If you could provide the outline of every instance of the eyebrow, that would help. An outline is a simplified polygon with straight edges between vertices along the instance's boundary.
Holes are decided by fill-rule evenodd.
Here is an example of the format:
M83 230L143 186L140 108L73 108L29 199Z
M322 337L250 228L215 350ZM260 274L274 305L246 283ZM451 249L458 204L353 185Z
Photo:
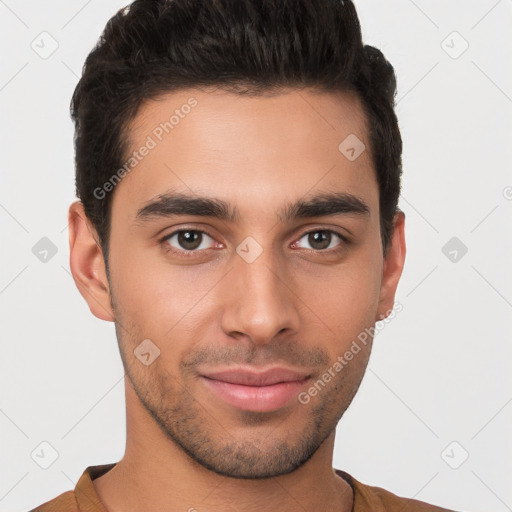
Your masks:
M240 219L240 213L238 209L223 200L216 198L192 196L174 192L159 195L145 203L137 212L135 218L137 222L142 223L159 218L163 218L186 215L216 218L225 221L235 223ZM370 210L367 204L360 198L350 193L338 192L325 192L306 199L300 199L293 203L288 203L277 214L280 221L289 222L295 219L346 214L369 215Z

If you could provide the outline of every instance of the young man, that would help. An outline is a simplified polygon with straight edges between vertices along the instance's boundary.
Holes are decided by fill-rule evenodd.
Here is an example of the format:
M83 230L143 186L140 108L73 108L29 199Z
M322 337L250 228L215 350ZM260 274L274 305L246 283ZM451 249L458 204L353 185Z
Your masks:
M395 78L393 68L377 49L363 45L354 4L346 0L137 0L110 20L96 48L90 53L71 103L75 127L77 201L69 208L71 268L76 285L96 317L114 322L125 372L127 443L124 458L115 464L87 467L74 489L34 509L40 512L253 511L437 511L446 510L362 484L347 473L331 467L336 426L358 390L370 356L373 326L393 313L395 292L405 260L404 215L397 207L400 189L402 143L394 110Z

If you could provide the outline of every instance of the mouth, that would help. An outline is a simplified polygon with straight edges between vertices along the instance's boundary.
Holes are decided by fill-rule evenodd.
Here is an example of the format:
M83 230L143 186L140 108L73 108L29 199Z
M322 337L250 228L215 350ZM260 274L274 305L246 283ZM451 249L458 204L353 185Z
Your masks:
M238 409L255 412L268 412L280 409L290 403L297 395L311 376L305 372L297 371L284 368L274 368L259 372L246 368L239 368L229 370L210 372L202 372L201 377L203 382L210 392L227 404Z

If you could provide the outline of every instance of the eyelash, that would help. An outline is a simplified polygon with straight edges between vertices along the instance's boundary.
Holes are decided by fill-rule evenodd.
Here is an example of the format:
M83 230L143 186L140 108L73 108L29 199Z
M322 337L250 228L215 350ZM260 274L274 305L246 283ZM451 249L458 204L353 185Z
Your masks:
M172 253L184 258L188 258L196 256L202 251L207 251L211 249L196 250L198 249L186 251L188 250L179 250L165 243L175 235L184 232L189 232L205 234L214 240L214 237L204 230L194 229L182 228L164 236L159 241L160 244L165 244L165 251ZM343 250L345 245L349 244L350 240L346 236L335 230L329 229L316 228L305 232L296 240L299 240L310 233L325 232L337 235L343 242L334 248L317 250L313 249L306 249L307 251L311 251L315 253L320 253L335 254Z

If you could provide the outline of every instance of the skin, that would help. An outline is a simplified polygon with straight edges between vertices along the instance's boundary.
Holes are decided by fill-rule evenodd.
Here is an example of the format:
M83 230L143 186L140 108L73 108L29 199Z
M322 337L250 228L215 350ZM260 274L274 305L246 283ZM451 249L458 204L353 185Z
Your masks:
M332 470L335 427L357 391L369 360L371 341L306 405L294 400L279 409L265 413L245 411L227 404L211 392L199 375L202 370L244 364L261 370L278 364L307 372L311 377L301 390L307 390L350 346L360 333L391 312L405 257L404 214L397 212L391 243L384 258L381 244L378 189L365 120L359 101L352 94L289 90L273 97L245 97L221 91L190 89L168 94L143 104L129 130L132 151L141 147L157 125L193 96L199 104L114 188L108 278L96 234L79 201L70 205L70 264L75 283L96 317L114 322L125 372L127 435L125 456L113 469L93 482L100 498L110 512L153 510L242 511L351 510L352 488ZM222 199L240 210L237 222L187 215L137 222L134 215L152 198L170 190ZM346 214L282 221L277 214L285 204L321 192L350 192L369 206L369 215ZM188 259L177 236L162 242L162 237L184 228L207 231L199 248ZM349 134L355 134L366 144L366 151L350 162L337 148ZM134 355L134 349L147 338L159 348L160 356L147 367ZM263 253L249 264L235 250L248 235L258 241ZM350 238L348 244L333 234L327 251L304 234L313 229L336 231Z

